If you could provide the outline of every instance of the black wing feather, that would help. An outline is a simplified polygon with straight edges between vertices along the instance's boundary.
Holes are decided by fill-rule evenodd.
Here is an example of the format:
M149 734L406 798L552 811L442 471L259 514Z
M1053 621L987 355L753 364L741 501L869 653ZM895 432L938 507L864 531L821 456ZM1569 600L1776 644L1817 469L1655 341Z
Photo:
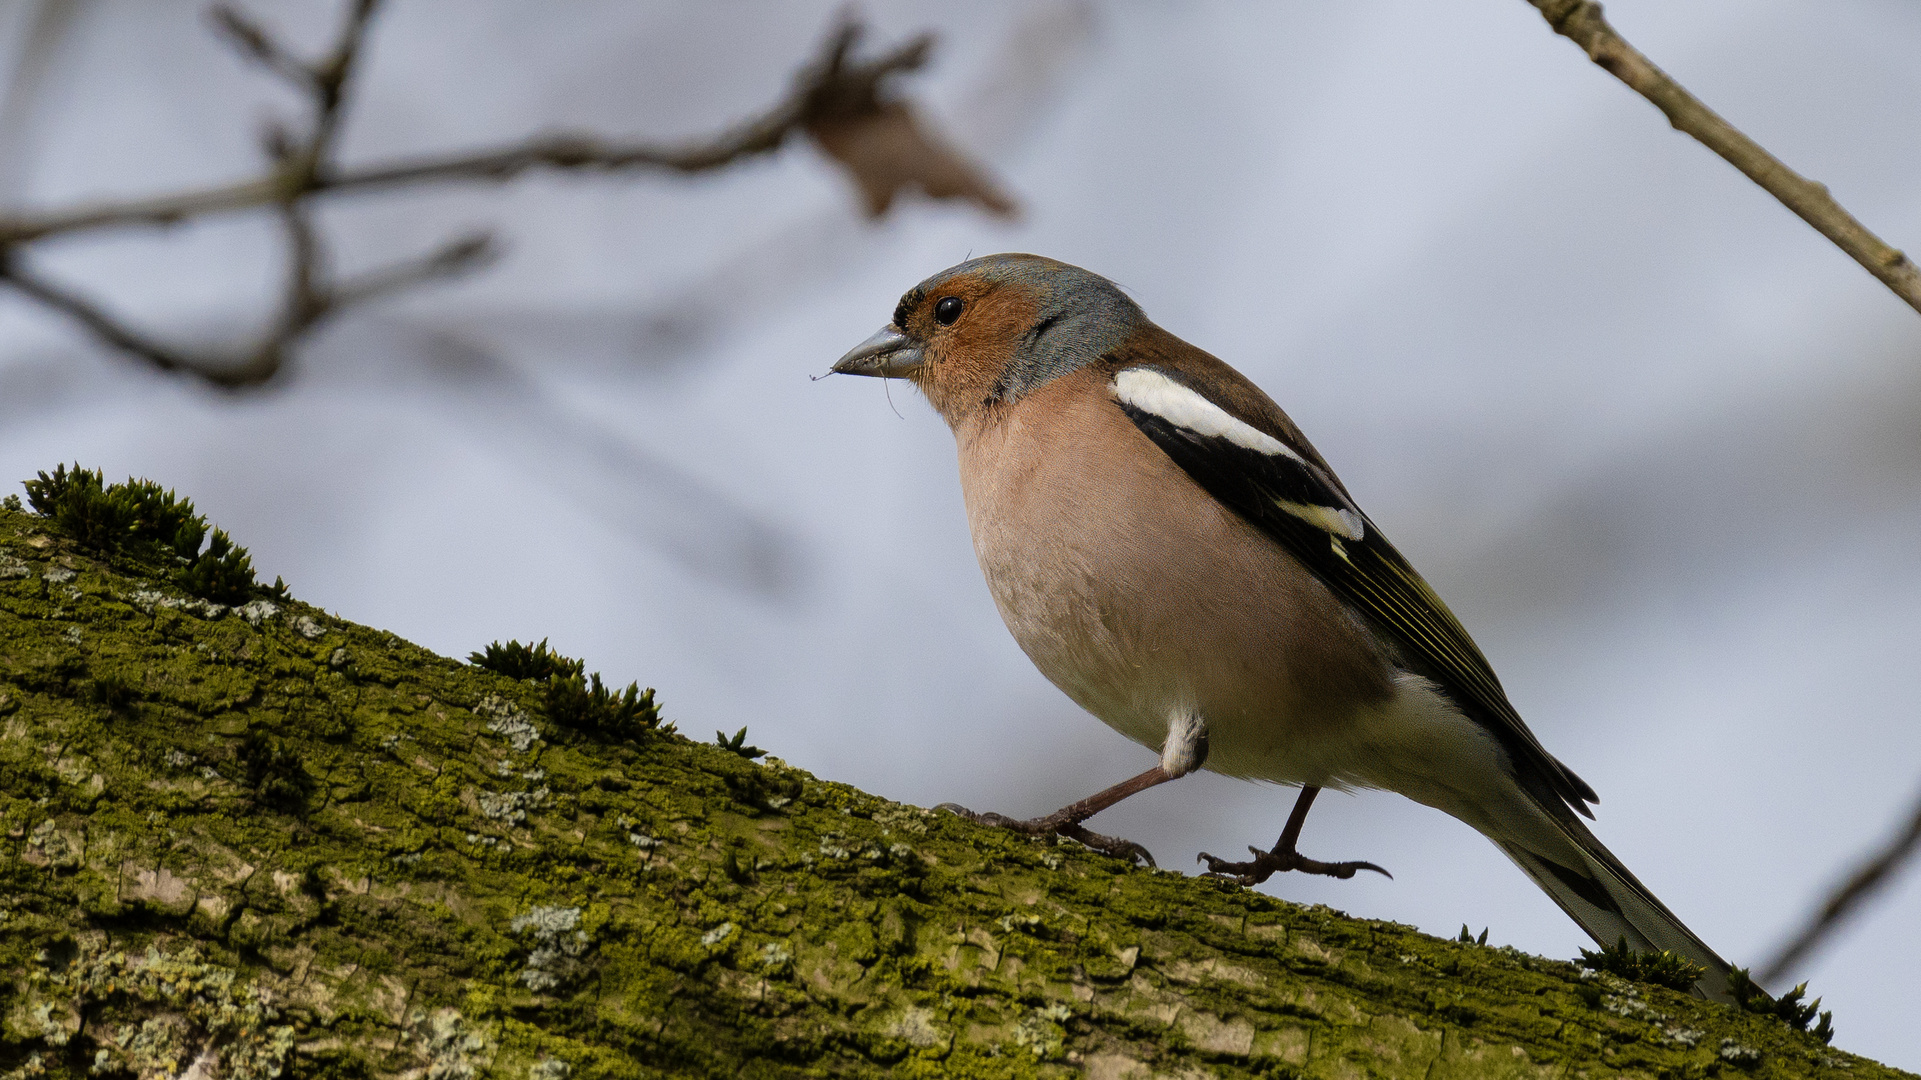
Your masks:
M1441 599L1325 472L1303 459L1265 453L1176 425L1156 414L1122 401L1118 403L1137 427L1210 494L1278 542L1332 590L1400 644L1408 667L1433 681L1472 718L1492 731L1519 765L1526 761L1571 808L1588 815L1586 803L1599 800L1593 790L1544 749L1513 708L1487 660ZM1339 535L1309 519L1315 507L1329 512L1346 511L1363 526L1359 540Z

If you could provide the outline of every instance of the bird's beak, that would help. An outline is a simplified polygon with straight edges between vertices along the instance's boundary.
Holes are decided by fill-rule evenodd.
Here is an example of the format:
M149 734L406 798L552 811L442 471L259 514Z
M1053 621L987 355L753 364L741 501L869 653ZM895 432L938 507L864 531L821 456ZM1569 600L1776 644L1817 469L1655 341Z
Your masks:
M891 326L885 326L839 359L831 368L831 372L838 373L888 378L908 375L925 362L921 349L899 330Z

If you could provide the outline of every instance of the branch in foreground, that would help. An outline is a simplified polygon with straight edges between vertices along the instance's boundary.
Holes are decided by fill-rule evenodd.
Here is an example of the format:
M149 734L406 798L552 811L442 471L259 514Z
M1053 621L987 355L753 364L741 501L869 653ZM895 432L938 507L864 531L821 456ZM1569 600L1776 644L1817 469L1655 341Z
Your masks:
M659 728L656 701L582 690L580 663L497 650L467 666L281 595L233 609L181 593L172 567L84 550L42 518L0 505L0 559L0 910L1 1076L72 1080L157 1070L149 1062L219 1061L218 1076L637 1077L1222 1077L1813 1077L1890 1080L1906 1075L1835 1049L1776 1020L1505 948L1450 941L1205 880L1136 868L1088 850L887 801L744 751L747 738L698 744Z
M1692 136L1729 162L1848 254L1917 311L1921 311L1921 271L1906 255L1881 240L1835 201L1825 186L1799 175L1688 92L1620 36L1605 20L1601 5L1593 0L1529 0L1543 15L1554 30L1582 47L1590 59L1649 100L1666 115L1674 128Z
M1839 925L1855 912L1866 900L1881 889L1921 846L1921 802L1917 802L1909 821L1902 832L1891 840L1879 853L1864 863L1835 891L1802 931L1765 968L1757 979L1763 986L1779 984L1808 955L1823 943Z

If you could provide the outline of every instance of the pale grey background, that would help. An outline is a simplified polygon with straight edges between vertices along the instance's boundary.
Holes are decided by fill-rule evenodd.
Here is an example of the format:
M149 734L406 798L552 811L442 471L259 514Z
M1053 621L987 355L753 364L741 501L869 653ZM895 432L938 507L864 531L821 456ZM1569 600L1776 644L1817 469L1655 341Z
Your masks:
M846 182L805 148L710 179L535 177L512 186L340 201L326 219L349 267L407 255L471 225L498 225L511 256L473 281L356 315L319 340L285 388L236 399L156 376L82 343L63 322L0 296L0 478L74 460L179 486L306 599L457 656L496 638L545 636L616 680L653 684L683 731L739 728L793 763L897 798L1042 813L1151 760L1078 711L1034 672L1000 626L968 548L947 432L909 388L807 378L883 322L906 286L974 252L1035 250L1109 274L1167 328L1238 365L1290 409L1370 512L1465 618L1541 738L1603 793L1598 833L1698 932L1736 962L1760 962L1860 852L1884 838L1921 784L1915 686L1921 667L1921 317L1550 31L1520 0L1428 3L870 5L885 41L931 25L944 45L915 93L1025 201L1013 226L964 208L913 203L877 226L857 219ZM832 14L827 5L399 2L382 17L344 143L349 158L469 146L560 124L663 136L705 133L774 99ZM0 112L0 197L47 205L234 177L254 168L256 123L290 99L212 40L196 3L16 2L0 7L8 95ZM1897 243L1921 248L1921 8L1896 0L1616 0L1609 15L1658 62ZM1325 797L1303 840L1311 855L1380 861L1397 880L1277 879L1273 892L1446 933L1491 925L1490 940L1567 958L1585 939L1531 884L1467 828L1394 796ZM237 218L59 244L46 265L182 340L225 334L265 310L273 231ZM1921 886L1907 877L1807 973L1835 1011L1843 1047L1921 1068L1913 1008ZM1292 794L1205 776L1147 794L1096 822L1148 844L1168 867L1274 839ZM267 17L316 47L334 21L331 3L270 5ZM54 47L22 55L31 25Z

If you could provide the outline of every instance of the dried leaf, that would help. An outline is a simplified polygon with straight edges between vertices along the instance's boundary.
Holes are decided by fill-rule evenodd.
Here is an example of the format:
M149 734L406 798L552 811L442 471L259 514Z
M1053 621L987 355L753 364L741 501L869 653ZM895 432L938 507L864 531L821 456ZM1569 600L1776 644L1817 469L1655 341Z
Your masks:
M903 189L917 188L934 199L967 199L998 216L1013 217L1018 207L987 173L966 158L920 120L905 101L883 101L857 113L814 119L805 129L818 146L844 168L860 188L870 217L880 217Z

